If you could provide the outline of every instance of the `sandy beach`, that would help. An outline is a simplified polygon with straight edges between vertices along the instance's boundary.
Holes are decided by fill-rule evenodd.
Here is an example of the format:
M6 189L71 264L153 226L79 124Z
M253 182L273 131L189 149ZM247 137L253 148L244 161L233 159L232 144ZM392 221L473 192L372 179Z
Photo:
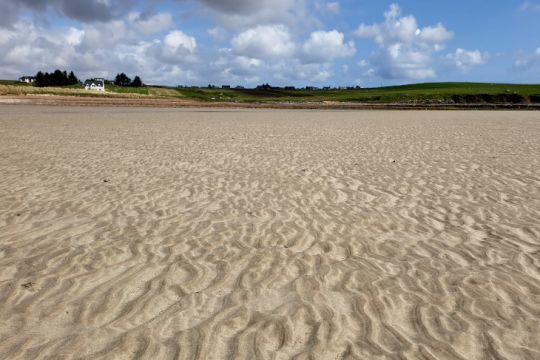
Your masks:
M313 111L58 107L0 104L0 359L540 359L540 112L428 111Z

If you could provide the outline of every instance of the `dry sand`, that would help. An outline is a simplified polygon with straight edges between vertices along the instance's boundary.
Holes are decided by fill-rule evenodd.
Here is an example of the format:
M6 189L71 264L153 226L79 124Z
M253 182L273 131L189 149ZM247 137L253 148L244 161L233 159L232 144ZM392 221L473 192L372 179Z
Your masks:
M0 359L309 359L540 359L540 112L389 112L231 111L82 108L0 105Z

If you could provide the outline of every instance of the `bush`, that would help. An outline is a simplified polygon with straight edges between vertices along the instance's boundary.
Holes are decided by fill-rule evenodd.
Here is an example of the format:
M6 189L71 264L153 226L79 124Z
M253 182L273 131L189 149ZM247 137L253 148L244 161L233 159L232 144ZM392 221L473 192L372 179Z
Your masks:
M140 77L136 75L133 81L124 73L121 73L116 75L114 83L115 85L123 87L142 87L143 83Z
M531 95L529 98L530 102L533 103L540 103L540 95Z
M489 94L463 95L453 95L451 98L454 103L459 104L471 104L486 103L490 104L513 103L511 104L526 103L528 99L520 94L513 93L515 94L503 94L493 95Z

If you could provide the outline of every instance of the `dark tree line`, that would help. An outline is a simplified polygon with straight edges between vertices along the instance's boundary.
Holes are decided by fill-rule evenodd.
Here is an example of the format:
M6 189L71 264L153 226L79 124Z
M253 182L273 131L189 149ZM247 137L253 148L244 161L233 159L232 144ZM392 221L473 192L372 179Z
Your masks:
M125 87L142 87L143 85L141 78L138 76L134 76L136 77L132 81L125 73L121 73L116 75L114 83L115 85Z
M58 86L74 85L79 84L79 80L72 71L69 74L65 71L56 70L51 73L39 71L36 75L35 86L39 87Z
M265 84L259 85L255 88L259 89L268 90L272 89L272 86L267 83Z

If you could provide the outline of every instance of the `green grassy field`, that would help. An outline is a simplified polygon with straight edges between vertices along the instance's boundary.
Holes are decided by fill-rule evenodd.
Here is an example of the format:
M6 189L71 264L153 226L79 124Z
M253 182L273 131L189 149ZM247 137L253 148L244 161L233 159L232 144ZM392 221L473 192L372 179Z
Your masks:
M249 89L241 90L231 89L177 89L184 97L206 101L271 102L322 102L326 101L343 102L392 103L434 102L457 103L517 103L540 102L540 85L489 84L479 83L431 83L389 87L346 90L296 90L274 89L269 90Z
M76 86L57 88L38 88L21 83L10 81L0 81L0 95L54 94L61 95L86 96L179 98L210 102L242 102L275 103L279 102L294 103L348 102L353 103L429 103L468 104L491 103L495 104L510 103L540 103L540 85L497 84L479 83L428 83L376 88L369 88L345 90L330 90L240 89L177 88L157 86L149 86L140 88L120 87L113 85L107 85L105 94L85 91L81 86Z

